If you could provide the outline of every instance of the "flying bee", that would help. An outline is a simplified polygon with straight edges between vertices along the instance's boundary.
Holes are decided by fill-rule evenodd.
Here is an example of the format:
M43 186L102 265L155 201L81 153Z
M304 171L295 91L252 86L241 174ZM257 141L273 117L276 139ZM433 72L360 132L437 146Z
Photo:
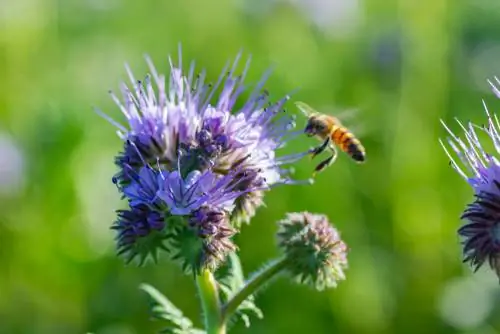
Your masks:
M361 143L352 132L342 125L338 118L330 115L320 113L315 110L304 102L296 102L295 104L308 119L306 126L304 130L305 134L310 137L315 137L323 141L321 145L311 150L312 158L323 152L328 148L332 151L332 155L319 163L316 167L313 175L323 170L334 162L337 157L337 151L336 146L349 155L356 162L361 163L365 161L365 149Z

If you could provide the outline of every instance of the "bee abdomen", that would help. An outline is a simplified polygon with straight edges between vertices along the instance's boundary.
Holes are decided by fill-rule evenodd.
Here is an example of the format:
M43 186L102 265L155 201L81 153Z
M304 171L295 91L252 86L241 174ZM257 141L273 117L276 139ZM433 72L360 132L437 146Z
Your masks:
M365 160L365 151L364 149L359 142L359 141L356 140L355 142L351 142L348 146L347 148L347 152L355 161L360 162L364 162Z
M365 162L365 150L360 141L349 131L345 128L339 128L333 135L334 139L341 149L350 156L357 162Z

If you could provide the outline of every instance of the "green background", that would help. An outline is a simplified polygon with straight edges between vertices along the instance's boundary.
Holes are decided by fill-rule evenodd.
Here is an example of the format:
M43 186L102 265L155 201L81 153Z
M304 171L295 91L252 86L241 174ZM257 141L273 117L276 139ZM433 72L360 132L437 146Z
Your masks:
M452 117L484 123L481 101L484 97L492 111L500 109L500 102L490 93L486 79L500 74L500 4L493 0L456 1L448 0L343 0L327 1L201 0L143 1L121 0L4 0L0 5L0 333L152 333L162 325L149 321L145 295L137 287L142 281L155 285L199 325L199 308L192 280L167 260L141 268L126 266L115 254L113 233L109 228L114 219L114 210L124 205L110 179L115 171L112 159L121 146L114 127L96 115L91 106L98 106L118 121L124 119L107 94L107 89L117 90L119 82L127 79L123 64L128 61L138 79L147 74L143 53L149 53L162 73L168 70L167 54L177 55L177 44L182 42L184 63L195 59L214 81L227 60L233 58L240 49L254 56L248 82L256 82L271 64L276 68L266 87L274 100L299 87L292 99L305 101L320 110L358 109L356 115L346 123L356 129L367 150L367 163L359 166L342 154L333 166L318 176L315 185L278 187L266 196L266 208L261 208L250 226L245 226L237 239L247 273L278 254L275 245L276 222L288 212L308 210L328 215L350 247L348 277L336 290L321 292L281 279L257 297L266 318L255 321L249 330L239 323L232 333L496 333L500 326L497 279L488 269L474 275L461 261L459 240L456 234L460 213L472 197L472 190L450 167L437 139L446 135L438 121L441 117L458 129ZM296 179L307 179L315 165L306 159L296 165ZM284 151L295 152L316 144L304 137L290 144ZM299 114L290 102L289 112Z

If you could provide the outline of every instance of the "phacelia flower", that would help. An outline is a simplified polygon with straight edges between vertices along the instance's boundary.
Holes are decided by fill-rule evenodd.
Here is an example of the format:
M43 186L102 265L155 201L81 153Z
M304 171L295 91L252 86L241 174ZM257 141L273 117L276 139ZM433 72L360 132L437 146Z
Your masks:
M466 223L457 231L462 239L463 247L464 262L469 262L476 272L486 261L500 279L500 163L499 159L500 151L500 124L496 115L491 115L483 101L488 123L482 126L471 123L465 125L457 121L463 132L463 139L456 135L442 122L450 136L447 141L450 148L457 155L462 166L456 161L447 149L445 143L441 143L451 161L451 165L473 188L475 199L465 210L461 217ZM489 82L495 94L500 98L500 92L493 82ZM492 150L482 148L487 141L491 141ZM482 140L479 136L484 136L486 140ZM498 85L500 80L496 79Z
M336 287L338 281L345 279L344 271L347 267L347 246L340 238L339 232L330 224L327 217L323 215L303 212L301 213L289 213L286 218L278 222L279 228L277 235L279 247L283 250L288 261L287 271L300 282L312 285L319 290L332 287Z
M122 100L112 93L112 97L126 118L128 126L121 125L100 112L105 117L118 127L118 134L123 140L123 151L114 159L119 171L112 179L127 200L132 211L138 206L160 213L167 223L164 229L169 236L171 245L178 245L182 238L198 238L198 253L185 257L182 261L192 267L198 265L213 268L224 259L228 252L236 248L229 239L236 233L240 223L249 221L258 207L262 205L264 193L276 185L298 183L290 179L290 170L283 167L309 154L305 152L279 157L277 152L294 136L300 133L292 131L295 126L293 118L285 114L284 105L289 98L285 97L274 103L269 102L268 92L262 90L267 74L244 102L242 97L245 90L244 81L249 65L249 60L240 76L235 75L239 59L239 55L228 72L225 68L215 85L205 83L205 72L195 76L194 62L187 73L183 73L181 61L177 67L170 60L170 73L168 86L165 81L165 76L158 73L149 58L146 59L152 74L143 81L137 81L127 66L132 88L122 84ZM183 224L171 217L182 217ZM176 257L180 257L179 252L174 252Z

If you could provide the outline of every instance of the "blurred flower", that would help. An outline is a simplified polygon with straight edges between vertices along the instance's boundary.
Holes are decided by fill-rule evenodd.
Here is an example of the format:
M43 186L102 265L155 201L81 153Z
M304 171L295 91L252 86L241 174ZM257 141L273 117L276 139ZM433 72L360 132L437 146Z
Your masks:
M362 6L359 0L332 0L328 1L320 0L283 0L289 2L300 10L300 13L308 18L314 24L323 31L335 37L346 37L351 36L354 31L359 27L362 20Z
M14 196L20 192L25 182L25 161L24 153L15 141L6 134L1 132L0 133L0 196Z
M327 216L303 212L301 213L289 213L286 218L278 222L279 228L277 234L279 247L283 250L287 259L289 260L287 269L299 282L310 284L319 290L332 287L336 287L338 281L345 279L344 271L347 267L347 246L340 238L338 231L330 225Z
M470 123L466 126L457 121L464 132L465 140L459 138L443 123L450 136L447 141L449 145L459 158L465 169L461 168L446 148L442 141L441 143L451 161L452 166L473 188L476 200L467 207L461 217L467 221L458 231L458 233L463 239L464 262L469 262L476 272L487 260L500 279L500 162L498 158L500 151L500 124L496 115L491 115L485 105L484 106L488 119L487 125L481 126ZM484 148L477 134L484 133L492 143L497 155L497 158ZM490 82L495 94L500 98L500 92L494 84Z
M240 76L234 76L239 59L239 55L228 73L225 69L215 85L204 84L205 72L194 77L194 62L187 75L183 75L181 63L177 68L170 60L171 70L169 84L167 90L164 76L157 73L151 60L147 58L153 81L148 76L144 83L136 81L131 71L127 68L130 79L135 87L132 91L122 84L122 101L112 93L113 98L127 119L128 126L124 127L100 112L101 115L118 127L120 136L124 141L124 150L114 159L120 171L112 178L132 208L139 205L162 213L166 221L175 216L183 217L184 223L171 223L172 243L178 246L181 239L183 254L189 254L183 245L194 245L192 254L181 259L185 267L196 270L193 266L200 265L214 268L234 246L229 238L237 232L231 225L238 227L240 222L248 222L258 207L263 205L263 193L275 185L297 183L289 178L290 171L282 167L306 156L307 152L277 158L276 151L297 133L291 131L295 126L292 117L282 116L283 107L289 96L274 103L268 102L268 92L259 93L266 79L261 81L239 109L234 106L244 90L243 81L249 66L249 61Z

